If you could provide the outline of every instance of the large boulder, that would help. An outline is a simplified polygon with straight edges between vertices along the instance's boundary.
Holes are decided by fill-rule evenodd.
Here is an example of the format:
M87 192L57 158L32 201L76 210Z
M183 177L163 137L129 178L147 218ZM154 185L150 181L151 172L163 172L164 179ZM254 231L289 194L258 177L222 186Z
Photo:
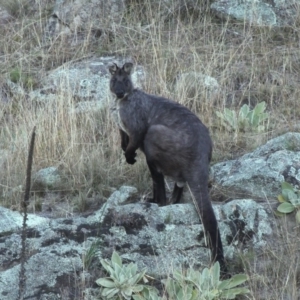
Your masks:
M42 88L33 91L28 95L32 101L41 105L49 102L62 101L67 101L67 105L73 106L76 112L83 112L98 111L106 107L110 96L109 85L110 76L108 70L109 65L116 62L120 64L132 59L122 59L112 56L106 57L91 57L74 63L68 64L51 71L44 79L43 77L41 84ZM136 87L140 87L144 83L145 77L144 67L137 65L131 77ZM57 97L57 93L65 95L68 95L67 100L61 97Z
M300 176L300 133L287 133L271 140L251 153L246 154L237 159L218 163L211 167L213 181L222 188L229 197L253 197L259 199L275 198L281 191L281 182L286 181L299 188Z
M155 204L145 203L131 203L134 199L138 200L136 189L131 187L123 187L115 191L103 206L89 215L84 217L79 215L71 218L47 218L29 214L26 245L27 245L27 261L25 265L26 275L26 298L34 300L43 299L79 299L85 288L92 286L97 278L105 275L95 271L100 269L99 258L110 258L113 250L117 250L125 261L133 261L141 268L147 267L147 273L158 279L162 276L166 276L176 268L183 266L191 266L197 268L208 265L210 260L210 252L206 245L203 229L198 216L192 204L181 204L159 207ZM259 250L264 248L272 236L274 225L274 221L271 214L262 206L249 199L231 201L224 205L215 205L214 210L219 221L225 255L230 260L235 254L235 249L247 251L251 249ZM0 299L5 300L17 299L21 256L21 236L22 216L18 213L0 207L0 262L1 266L0 275ZM88 294L94 294L89 289Z
M295 9L295 5L296 5L294 0L276 0L272 1L262 0L246 0L242 1L236 0L218 0L211 4L212 11L216 13L221 18L226 20L230 18L249 23L249 24L259 26L280 26L293 25L297 18L297 9Z

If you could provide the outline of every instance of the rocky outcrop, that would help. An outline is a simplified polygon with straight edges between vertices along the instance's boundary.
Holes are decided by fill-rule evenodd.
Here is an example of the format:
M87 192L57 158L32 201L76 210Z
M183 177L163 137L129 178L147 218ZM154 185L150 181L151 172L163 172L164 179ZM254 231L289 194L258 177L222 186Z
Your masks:
M286 181L299 188L300 176L300 133L287 133L271 140L251 153L244 155L237 159L218 163L212 166L212 178L219 186L223 188L227 195L234 198L238 195L241 197L253 197L257 199L271 199L276 197L281 191L281 182Z
M93 290L94 283L98 276L103 276L100 271L94 272L99 266L99 258L110 258L113 250L117 250L125 261L133 261L141 268L147 267L147 273L157 278L168 275L173 269L182 266L192 266L196 268L209 264L209 250L206 246L203 228L192 204L180 204L162 207L148 203L132 203L134 198L138 201L136 189L131 187L123 187L113 193L103 206L89 215L84 217L79 215L72 218L46 218L30 214L28 218L27 243L26 282L26 299L80 299L87 289L89 295L95 294L98 289ZM223 205L215 205L214 209L219 222L226 257L230 260L234 255L236 248L247 250L252 249L260 250L264 248L272 236L274 221L265 208L249 199L233 201ZM17 300L20 263L21 240L20 231L23 217L18 213L4 208L0 208L0 299L5 300Z
M25 266L26 274L26 299L82 299L82 290L79 283L89 275L83 273L84 264L82 259L94 240L101 238L101 225L107 212L113 206L123 201L136 192L134 188L127 187L113 194L107 204L93 214L85 218L80 216L72 218L59 218L55 219L40 217L36 215L29 214L28 218L27 241L26 239L28 258ZM23 218L20 213L14 212L4 208L0 208L0 263L1 267L0 278L0 298L4 300L13 300L17 299L18 293L18 285L21 255L21 237L20 232Z

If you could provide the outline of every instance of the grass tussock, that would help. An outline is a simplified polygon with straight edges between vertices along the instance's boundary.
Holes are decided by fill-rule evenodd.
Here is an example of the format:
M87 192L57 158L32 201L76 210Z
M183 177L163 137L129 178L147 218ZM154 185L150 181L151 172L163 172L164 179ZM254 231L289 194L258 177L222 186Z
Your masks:
M49 71L66 63L92 55L103 55L130 56L135 62L144 66L148 76L144 88L148 92L172 98L193 110L210 129L214 144L213 162L220 161L236 157L252 150L269 139L287 131L298 131L297 123L300 117L299 98L300 94L299 75L300 69L299 46L300 30L298 21L293 26L282 28L255 27L241 22L223 22L213 16L209 9L210 1L198 1L197 9L186 0L179 6L174 2L167 8L162 0L158 6L151 1L127 1L127 9L118 22L105 29L98 38L91 28L81 32L82 40L72 45L64 35L45 40L44 32L54 6L54 1L0 0L0 4L11 16L8 22L0 26L0 83L2 92L0 103L0 203L5 206L19 208L19 202L25 182L26 159L31 130L36 126L36 141L34 157L33 172L51 166L59 167L65 178L61 192L77 200L80 195L99 194L106 198L113 189L123 184L135 185L141 193L148 194L151 189L149 175L142 154L138 154L138 161L134 167L126 164L121 150L118 131L110 118L108 110L78 114L71 111L76 106L71 95L62 88L52 102L40 104L31 103L25 93L41 86L41 79ZM300 278L296 243L285 231L286 243L275 250L264 254L273 265L263 265L264 257L257 257L249 263L241 259L251 278L250 282L252 295L249 299L295 299ZM222 111L225 107L238 111L243 104L247 104L252 108L261 101L267 102L267 111L270 115L268 127L264 133L246 132L231 133L221 127L215 111ZM185 86L176 89L175 84L182 73L197 72L214 77L219 84L219 91L212 97L204 90L192 91ZM14 88L7 85L8 79L15 84ZM23 87L20 93L17 86ZM259 295L263 290L266 296Z
M299 253L299 249L300 243L297 232L299 228L295 230L295 224L286 219L282 219L279 223L280 224L276 230L275 229L274 242L269 243L263 252L259 253L255 252L250 252L247 254L243 254L233 263L235 270L242 268L248 275L249 279L248 282L251 293L250 299L260 300L267 299L299 299L300 268Z

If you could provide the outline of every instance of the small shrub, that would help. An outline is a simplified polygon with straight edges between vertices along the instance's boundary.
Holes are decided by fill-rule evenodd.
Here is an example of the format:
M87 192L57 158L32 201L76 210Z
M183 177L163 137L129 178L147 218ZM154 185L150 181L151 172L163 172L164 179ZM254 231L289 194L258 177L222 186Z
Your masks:
M115 300L120 299L125 299L129 300L133 298L135 300L161 299L158 296L158 292L155 288L138 283L143 279L147 281L145 277L146 269L138 273L137 270L137 265L133 263L127 265L123 265L122 260L119 255L114 251L110 262L102 258L101 263L110 276L105 278L101 278L95 281L97 284L102 287L101 292L102 299L111 299Z
M288 214L293 212L296 211L296 222L300 224L300 191L296 189L290 184L286 182L282 182L281 186L282 188L282 192L283 193L278 196L278 200L281 204L277 207L277 211L281 214Z
M199 299L203 300L224 299L234 299L238 295L249 293L248 289L244 287L236 287L247 280L247 276L244 274L238 274L227 280L220 280L220 267L217 261L210 269L206 268L201 272L188 269L185 276L181 271L176 271L173 275L174 279L169 278L163 281L170 299L185 300L195 300Z
M264 122L269 118L269 114L264 112L266 108L266 102L262 102L257 104L253 110L250 110L249 105L245 104L241 107L238 114L233 110L225 108L223 113L218 111L216 112L218 117L221 119L222 126L226 128L229 131L233 131L237 132L242 131L250 131L263 132L265 129Z

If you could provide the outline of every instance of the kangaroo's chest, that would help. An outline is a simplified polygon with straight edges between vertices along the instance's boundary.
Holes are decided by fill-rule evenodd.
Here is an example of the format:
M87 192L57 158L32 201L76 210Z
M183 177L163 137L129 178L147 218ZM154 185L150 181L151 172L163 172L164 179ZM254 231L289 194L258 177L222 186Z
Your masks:
M110 110L112 117L114 121L118 126L121 129L128 134L128 130L127 130L125 125L121 117L120 112L121 107L120 104L120 99L115 98L112 102L110 106Z

